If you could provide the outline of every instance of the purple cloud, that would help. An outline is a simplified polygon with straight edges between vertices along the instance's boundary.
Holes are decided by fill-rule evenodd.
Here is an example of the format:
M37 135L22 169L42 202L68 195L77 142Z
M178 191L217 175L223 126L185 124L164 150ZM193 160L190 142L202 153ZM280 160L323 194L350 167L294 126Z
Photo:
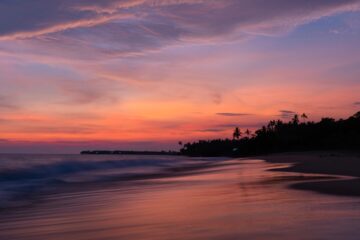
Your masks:
M248 116L252 114L245 113L241 113L225 112L219 112L221 113L216 113L216 115L218 115L227 117L231 117L244 116Z
M0 109L12 110L20 108L19 107L19 106L15 104L13 99L12 99L7 96L1 96L0 94Z
M59 103L70 104L68 103L79 104L88 104L101 102L111 104L113 104L119 101L119 97L118 95L119 91L119 87L115 84L111 84L111 88L107 87L108 82L106 81L87 80L83 81L69 80L71 81L64 81L61 83L56 83L58 90L61 94L60 94L64 99Z
M198 132L215 132L213 133L218 132L222 132L226 129L212 128L208 128L210 129L206 129L198 130Z
M280 118L284 118L286 119L291 118L296 114L298 114L294 111L288 110L279 110L280 114L278 116L282 117Z
M214 1L184 0L180 1L172 0L161 0L157 1L143 0L51 0L24 1L18 0L3 0L0 4L0 50L2 41L17 39L32 39L31 47L44 46L50 51L55 51L73 56L90 57L100 53L117 57L140 53L161 48L168 45L186 41L210 41L227 38L241 38L259 34L272 35L286 32L299 25L327 16L346 11L359 10L360 0L320 0L316 1L306 0L302 1L270 0L265 2L261 0L234 0Z

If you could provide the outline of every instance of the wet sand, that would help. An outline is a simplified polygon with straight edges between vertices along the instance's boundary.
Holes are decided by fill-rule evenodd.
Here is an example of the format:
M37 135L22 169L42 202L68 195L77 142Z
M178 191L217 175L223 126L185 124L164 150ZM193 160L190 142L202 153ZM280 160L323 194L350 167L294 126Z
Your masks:
M75 185L73 191L60 191L42 196L42 201L30 207L1 213L0 222L0 239L25 240L58 240L62 239L77 240L113 240L171 239L178 240L191 239L202 240L215 239L357 239L357 229L360 224L360 206L358 198L320 194L309 191L301 191L287 188L288 184L325 180L330 176L319 174L310 174L276 171L268 171L275 167L280 168L288 167L286 163L269 163L259 160L239 160L226 161L210 169L193 169L191 173L168 177L113 183L105 186L87 188Z
M288 167L275 169L275 171L324 174L335 175L341 177L337 180L315 181L292 184L290 187L296 189L315 191L321 193L350 196L360 196L360 152L348 151L317 151L313 152L302 152L273 154L259 157L271 163L291 163L292 165Z

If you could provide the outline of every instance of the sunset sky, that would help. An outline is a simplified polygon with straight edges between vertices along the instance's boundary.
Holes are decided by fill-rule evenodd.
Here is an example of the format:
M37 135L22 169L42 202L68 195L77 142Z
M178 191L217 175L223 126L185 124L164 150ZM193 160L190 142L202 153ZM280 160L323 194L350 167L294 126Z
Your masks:
M308 113L310 120L318 120L323 116L345 118L360 110L360 1L355 0L77 0L0 0L0 152L57 152L70 153L85 149L143 149L147 150L178 149L177 141L230 137L234 126L253 130L270 120L280 118L287 122L294 113Z

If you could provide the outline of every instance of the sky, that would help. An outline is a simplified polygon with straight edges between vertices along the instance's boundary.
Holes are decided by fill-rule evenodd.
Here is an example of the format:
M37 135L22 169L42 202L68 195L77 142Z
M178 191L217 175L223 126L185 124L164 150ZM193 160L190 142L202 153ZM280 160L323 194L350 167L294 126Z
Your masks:
M273 119L289 120L295 113L306 113L313 122L325 116L337 118L345 118L360 110L360 0L132 0L0 0L0 152L61 153L75 153L83 149L121 149L144 150L179 149L178 141L231 137L234 127L253 130Z

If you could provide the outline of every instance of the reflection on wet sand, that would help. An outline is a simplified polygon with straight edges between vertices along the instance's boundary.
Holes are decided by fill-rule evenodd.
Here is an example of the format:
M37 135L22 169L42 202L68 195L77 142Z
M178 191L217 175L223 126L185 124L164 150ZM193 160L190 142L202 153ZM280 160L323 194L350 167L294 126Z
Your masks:
M356 198L322 195L310 192L287 189L287 184L305 180L312 180L325 177L312 175L266 171L273 166L262 161L253 160L251 161L242 161L235 165L231 164L217 167L212 171L200 170L190 175L169 178L149 179L123 184L114 184L110 187L58 194L54 194L44 197L41 202L30 208L3 213L0 222L0 239L18 239L57 240L68 239L72 240L125 239L275 239L357 239L356 230L360 223L360 203Z

